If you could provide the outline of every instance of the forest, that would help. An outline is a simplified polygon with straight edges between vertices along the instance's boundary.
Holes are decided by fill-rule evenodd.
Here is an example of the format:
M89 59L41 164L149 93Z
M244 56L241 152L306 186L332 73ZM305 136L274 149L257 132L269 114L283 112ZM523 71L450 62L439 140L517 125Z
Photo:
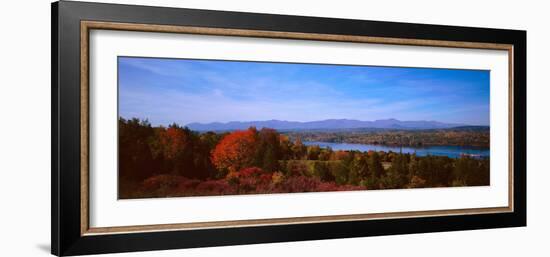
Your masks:
M305 141L314 141L340 143L370 144L412 146L434 146L438 145L455 146L464 146L489 147L490 143L489 126L465 126L453 128L416 130L412 129L405 130L403 129L356 129L344 131L317 131L313 130L307 131L301 131L283 132L291 138L300 138Z
M175 123L167 127L151 125L147 120L134 119L125 119L121 117L119 121L119 162L118 167L119 199L163 197L199 196L252 194L392 189L467 186L480 186L489 185L489 158L474 158L467 156L452 158L444 156L420 156L395 152L353 151L334 150L313 145L307 146L302 142L312 140L311 135L284 133L268 128L257 129L253 127L247 129L221 133L192 131Z

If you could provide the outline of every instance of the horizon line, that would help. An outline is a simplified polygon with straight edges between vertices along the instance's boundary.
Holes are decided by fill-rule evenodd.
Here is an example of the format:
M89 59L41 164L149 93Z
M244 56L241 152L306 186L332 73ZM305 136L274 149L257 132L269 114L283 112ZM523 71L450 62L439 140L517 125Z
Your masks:
M330 119L313 120L307 121L285 120L277 119L255 120L242 120L222 121L200 122L191 122L183 124L173 121L164 124L169 125L174 124L186 126L193 124L206 125L216 123L222 124L235 123L245 123L262 122L275 121L284 122L307 123L313 122L332 121L344 120L353 121L366 122L387 121L392 120L400 122L435 122L450 125L457 125L457 127L464 126L485 126L489 127L491 124L474 124L458 122L446 122L435 120L402 120L394 118L379 119L373 120L364 120L345 118L328 118ZM143 118L135 117L127 118L120 116L118 117L126 120L137 119L150 122L149 118ZM160 126L164 125L159 123Z

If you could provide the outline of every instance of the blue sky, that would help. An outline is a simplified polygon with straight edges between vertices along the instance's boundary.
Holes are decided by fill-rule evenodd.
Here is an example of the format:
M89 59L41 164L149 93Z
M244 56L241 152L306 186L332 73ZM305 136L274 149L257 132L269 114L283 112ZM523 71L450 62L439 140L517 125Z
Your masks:
M125 118L135 117L149 120L154 125L166 125L174 122L183 125L194 122L215 122L271 120L308 121L331 119L345 119L372 120L393 118L401 120L432 120L473 125L489 125L489 71L386 67L251 62L119 57L119 115Z

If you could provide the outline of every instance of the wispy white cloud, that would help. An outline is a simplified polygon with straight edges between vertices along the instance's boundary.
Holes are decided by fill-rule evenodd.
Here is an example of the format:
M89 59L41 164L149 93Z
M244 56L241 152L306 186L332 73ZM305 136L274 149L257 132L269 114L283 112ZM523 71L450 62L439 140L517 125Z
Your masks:
M168 60L139 58L124 61L120 84L120 114L125 117L147 118L155 125L176 122L183 125L193 122L216 122L262 120L276 119L294 121L307 121L344 118L366 120L393 118L404 120L414 120L423 119L450 122L488 124L488 82L478 78L465 78L452 73L440 75L440 70L436 73L423 70L421 72L404 69L390 69L355 67L349 70L340 66L336 69L329 69L323 66L261 64L253 63Z

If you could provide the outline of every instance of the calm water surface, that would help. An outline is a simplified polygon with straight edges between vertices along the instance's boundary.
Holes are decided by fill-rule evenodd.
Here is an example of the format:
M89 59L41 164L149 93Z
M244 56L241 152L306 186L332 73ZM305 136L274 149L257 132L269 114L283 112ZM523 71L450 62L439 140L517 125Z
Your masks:
M451 158L457 158L463 155L470 155L474 157L489 157L490 152L488 148L483 147L461 146L437 146L415 147L406 146L406 147L365 144L338 143L310 141L308 142L304 142L305 145L318 145L323 148L327 148L329 147L333 150L355 150L365 152L371 150L375 151L394 152L400 152L413 154L414 152L418 156L425 156L429 155L442 156L447 156Z

